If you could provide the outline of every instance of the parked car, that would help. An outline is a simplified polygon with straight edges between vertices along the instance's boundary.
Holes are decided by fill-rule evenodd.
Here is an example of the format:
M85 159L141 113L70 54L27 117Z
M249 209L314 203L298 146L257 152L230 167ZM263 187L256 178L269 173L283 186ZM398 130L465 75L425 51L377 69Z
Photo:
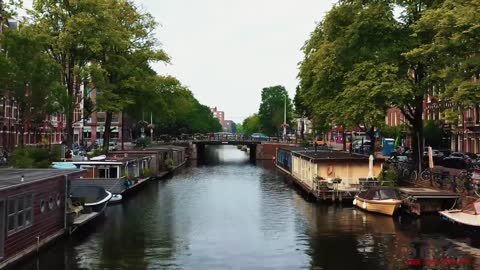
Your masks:
M460 169L465 169L469 166L468 165L472 163L472 161L469 156L468 156L463 153L457 152L453 152L451 155L443 159L442 164L444 167Z
M269 137L261 133L253 133L251 136L252 139L254 139L262 141L268 141L269 139Z

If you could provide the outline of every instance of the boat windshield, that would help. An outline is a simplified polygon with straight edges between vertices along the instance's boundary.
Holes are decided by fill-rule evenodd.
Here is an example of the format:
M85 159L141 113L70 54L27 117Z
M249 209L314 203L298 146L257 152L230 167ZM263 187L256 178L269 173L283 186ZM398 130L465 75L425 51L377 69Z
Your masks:
M381 200L382 199L397 199L397 196L394 190L390 189L380 189L379 191Z

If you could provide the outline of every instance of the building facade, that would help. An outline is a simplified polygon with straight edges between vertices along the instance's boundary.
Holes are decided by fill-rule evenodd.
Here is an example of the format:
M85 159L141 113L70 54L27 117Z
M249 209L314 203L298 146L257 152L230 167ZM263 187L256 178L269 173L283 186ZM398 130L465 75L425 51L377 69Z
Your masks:
M94 112L83 121L83 139L85 144L89 145L94 143L101 144L105 130L106 112ZM116 142L121 142L122 134L122 113L114 113L112 117L111 128L111 135L110 140ZM88 87L85 87L86 94L92 101L94 103L96 102L97 94L97 89Z
M35 123L28 119L20 119L20 109L16 100L7 92L5 95L0 98L0 148L4 150L10 151L23 141L23 145L52 144L61 144L64 139L65 118L63 114L55 113L57 114L48 115L40 122Z
M214 118L218 119L223 128L224 127L225 117L225 113L223 111L219 111L216 106L215 108L210 108L210 109L212 113Z
M450 150L460 152L480 154L480 109L478 104L475 106L471 107L460 114L457 123L453 123L445 118L443 115L445 109L453 108L454 104L450 102L443 102L434 98L429 96L424 101L423 120L439 121L441 123L447 137L446 140L450 142ZM405 117L398 108L392 108L388 110L386 117L386 125L393 127L404 124L408 124L405 119Z
M225 132L235 133L237 132L236 123L231 120L226 120L224 121L223 130Z

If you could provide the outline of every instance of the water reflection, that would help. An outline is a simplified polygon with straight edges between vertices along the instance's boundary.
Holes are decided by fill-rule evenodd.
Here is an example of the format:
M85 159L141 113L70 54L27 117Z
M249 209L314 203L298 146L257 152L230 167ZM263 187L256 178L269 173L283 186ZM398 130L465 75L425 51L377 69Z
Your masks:
M271 161L250 163L247 154L232 147L207 147L205 163L191 164L166 181L152 182L122 204L108 207L107 217L91 231L57 243L46 249L38 256L14 269L192 269L406 269L411 258L442 258L446 257L467 258L480 257L478 237L473 234L466 234L434 215L415 220L405 216L389 217L368 213L349 206L320 204L307 200L303 193L293 186L285 175L274 169ZM474 269L471 264L464 269Z

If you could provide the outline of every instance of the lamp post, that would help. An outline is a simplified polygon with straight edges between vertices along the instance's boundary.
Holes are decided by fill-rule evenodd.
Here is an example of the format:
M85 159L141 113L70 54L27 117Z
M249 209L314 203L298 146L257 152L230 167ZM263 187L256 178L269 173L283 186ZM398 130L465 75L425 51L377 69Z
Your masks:
M287 122L286 124L287 118L287 114L286 110L287 106L286 103L287 105L287 97L285 94L284 103L284 114L283 131L283 139L285 142L287 133L286 127L287 129Z

